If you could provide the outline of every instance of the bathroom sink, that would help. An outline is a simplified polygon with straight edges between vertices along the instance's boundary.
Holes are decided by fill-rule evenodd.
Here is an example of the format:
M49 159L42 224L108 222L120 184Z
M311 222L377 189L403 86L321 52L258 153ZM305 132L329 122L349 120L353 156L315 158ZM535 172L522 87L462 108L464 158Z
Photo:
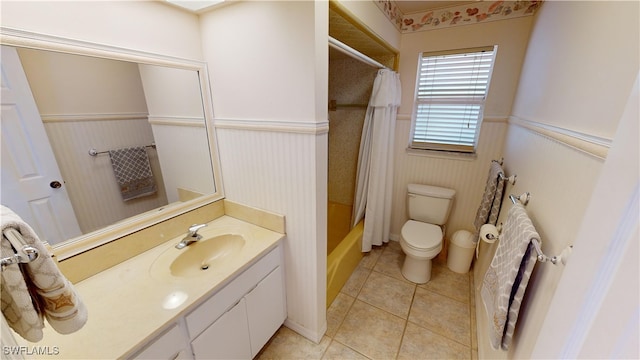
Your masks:
M159 271L165 274L167 269L173 277L191 277L201 275L221 264L242 249L246 241L241 235L233 234L225 234L199 240L180 250L173 248L168 249L156 260L152 266L152 273Z

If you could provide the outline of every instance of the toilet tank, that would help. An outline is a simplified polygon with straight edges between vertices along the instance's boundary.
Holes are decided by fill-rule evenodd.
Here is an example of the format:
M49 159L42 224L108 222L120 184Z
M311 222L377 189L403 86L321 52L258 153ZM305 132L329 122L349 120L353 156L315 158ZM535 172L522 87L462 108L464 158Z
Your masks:
M455 190L441 187L419 184L408 184L408 214L410 219L437 225L444 225L448 218L452 205L455 194Z

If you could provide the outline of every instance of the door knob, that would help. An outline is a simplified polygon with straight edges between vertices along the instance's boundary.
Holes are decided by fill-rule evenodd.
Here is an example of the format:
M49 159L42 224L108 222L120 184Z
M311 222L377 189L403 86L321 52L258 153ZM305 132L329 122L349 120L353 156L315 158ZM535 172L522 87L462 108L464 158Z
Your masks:
M62 184L58 181L53 181L50 183L50 187L56 189L61 188L62 186Z

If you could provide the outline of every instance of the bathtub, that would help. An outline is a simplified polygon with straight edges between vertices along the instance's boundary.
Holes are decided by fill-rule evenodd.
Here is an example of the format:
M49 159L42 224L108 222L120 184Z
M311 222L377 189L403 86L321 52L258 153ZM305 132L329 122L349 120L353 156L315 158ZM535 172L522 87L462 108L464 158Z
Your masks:
M328 206L328 233L327 284L327 307L329 307L363 257L362 248L362 237L364 226L364 220L359 222L353 229L349 230L349 226L351 215L351 206L333 203L330 202Z

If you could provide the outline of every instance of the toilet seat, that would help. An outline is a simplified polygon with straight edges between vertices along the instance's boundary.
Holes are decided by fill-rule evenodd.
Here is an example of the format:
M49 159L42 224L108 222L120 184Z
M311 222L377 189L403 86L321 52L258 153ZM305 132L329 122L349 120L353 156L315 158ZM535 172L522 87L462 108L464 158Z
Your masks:
M410 247L420 251L431 250L435 249L441 246L443 237L442 230L439 226L432 224L412 220L408 220L401 230L401 236L405 243Z

